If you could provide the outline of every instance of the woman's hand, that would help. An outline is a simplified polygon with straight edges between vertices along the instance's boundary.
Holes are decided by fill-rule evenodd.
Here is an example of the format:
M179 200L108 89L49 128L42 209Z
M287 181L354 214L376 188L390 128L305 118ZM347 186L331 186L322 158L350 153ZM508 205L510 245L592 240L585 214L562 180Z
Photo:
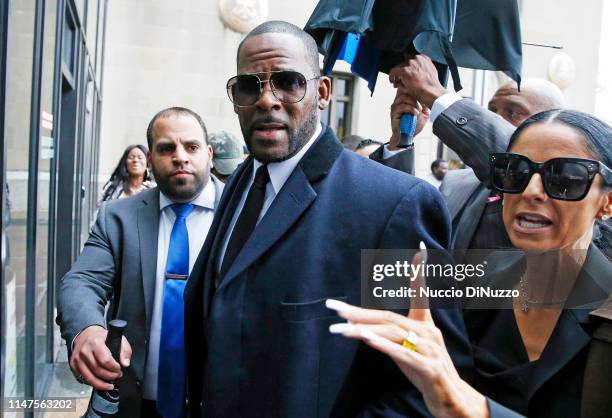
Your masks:
M456 370L445 346L442 334L435 324L429 309L411 309L407 317L388 311L364 309L335 300L327 300L326 306L337 311L338 315L349 322L330 326L330 332L341 334L346 337L360 340L372 347L388 355L422 394L428 409L435 417L488 417L489 413L486 398L461 378ZM413 260L413 264L419 264L422 256L418 253ZM412 282L422 286L423 282L422 277ZM427 306L425 301L420 301L416 306ZM406 346L402 345L406 340Z

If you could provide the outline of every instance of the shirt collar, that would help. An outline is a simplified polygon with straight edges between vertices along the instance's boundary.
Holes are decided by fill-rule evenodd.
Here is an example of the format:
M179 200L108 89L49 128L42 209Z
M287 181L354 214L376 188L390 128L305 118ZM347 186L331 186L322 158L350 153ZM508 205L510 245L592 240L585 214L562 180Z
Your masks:
M275 194L278 194L282 187L305 154L322 132L322 126L319 122L313 135L309 140L295 155L288 159L280 162L274 162L267 165L271 183L273 187ZM263 164L254 158L253 163L254 163L253 178L258 168Z
M193 204L196 206L208 209L214 210L215 198L215 187L213 181L210 176L206 185L199 195L193 200L189 203ZM160 211L162 211L167 207L175 203L171 200L164 194L160 191Z

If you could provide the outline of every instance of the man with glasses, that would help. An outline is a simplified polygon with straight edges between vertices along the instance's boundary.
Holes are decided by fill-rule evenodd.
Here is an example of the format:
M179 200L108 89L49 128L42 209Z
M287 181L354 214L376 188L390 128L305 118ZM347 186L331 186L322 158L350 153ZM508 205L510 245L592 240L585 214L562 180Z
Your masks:
M395 366L360 344L329 334L328 327L340 319L324 306L327 298L335 298L359 305L361 300L360 287L361 249L418 248L420 240L429 248L443 249L449 244L450 224L442 198L431 185L344 150L331 129L321 124L320 113L329 104L331 80L320 75L316 42L302 30L286 22L266 22L249 33L238 48L237 73L226 85L251 155L229 180L208 239L191 274L185 295L189 401L190 417L320 417L426 415L426 409L420 396L399 373ZM447 332L446 345L463 365L464 332L457 311L433 312L438 326Z
M520 92L515 82L507 82L499 88L488 104L488 110L454 92L449 92L438 82L436 69L429 58L419 54L405 65L395 68L390 75L395 81L404 112L411 108L418 102L426 109L431 108L429 119L433 124L433 132L442 142L458 154L470 169L452 170L447 173L440 188L449 208L453 225L453 246L458 249L491 249L512 247L501 218L502 205L501 198L498 192L492 192L488 188L491 182L490 153L506 151L509 140L516 127L533 115L548 110L564 108L566 104L563 94L559 88L546 80L531 78L522 80ZM596 227L594 242L611 260L612 224L610 220ZM402 159L409 159L410 155L404 150Z

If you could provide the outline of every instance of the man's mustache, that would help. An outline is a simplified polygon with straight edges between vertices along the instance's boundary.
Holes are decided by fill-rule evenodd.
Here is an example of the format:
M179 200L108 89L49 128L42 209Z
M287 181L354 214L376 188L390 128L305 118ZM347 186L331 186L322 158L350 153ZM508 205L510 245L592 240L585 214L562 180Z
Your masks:
M283 128L287 129L288 125L286 121L270 116L265 116L267 117L263 117L257 118L251 122L250 126L250 130L251 132L261 125L272 124L277 124L283 126Z

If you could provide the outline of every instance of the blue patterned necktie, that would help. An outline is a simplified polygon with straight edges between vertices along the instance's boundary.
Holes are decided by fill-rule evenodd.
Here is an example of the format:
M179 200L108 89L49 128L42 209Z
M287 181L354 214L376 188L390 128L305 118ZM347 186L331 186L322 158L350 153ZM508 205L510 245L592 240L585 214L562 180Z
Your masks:
M174 204L170 206L177 216L172 229L168 251L164 286L158 369L157 410L163 418L183 418L186 414L186 363L184 345L184 315L183 296L184 290L189 273L189 242L186 224L186 218L194 208L194 204Z

